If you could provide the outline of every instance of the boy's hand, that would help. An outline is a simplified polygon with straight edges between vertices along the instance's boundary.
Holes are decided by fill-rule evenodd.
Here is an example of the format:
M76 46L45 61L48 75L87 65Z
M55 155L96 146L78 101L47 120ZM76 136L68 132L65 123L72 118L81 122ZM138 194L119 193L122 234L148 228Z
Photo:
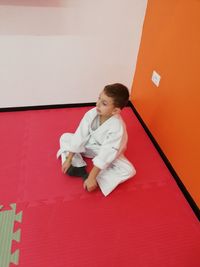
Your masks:
M62 166L62 172L65 173L66 173L69 168L71 165L71 160L70 160L67 158L64 162Z
M90 192L96 189L97 187L97 183L96 179L88 178L87 178L84 183L83 185L84 189L86 189Z
M93 167L88 177L85 181L83 185L84 189L86 189L90 192L96 189L98 185L96 179L97 175L99 174L100 170L98 167L94 166Z
M62 172L65 173L66 173L69 168L71 165L72 160L74 153L70 152L69 153L66 159L62 165Z

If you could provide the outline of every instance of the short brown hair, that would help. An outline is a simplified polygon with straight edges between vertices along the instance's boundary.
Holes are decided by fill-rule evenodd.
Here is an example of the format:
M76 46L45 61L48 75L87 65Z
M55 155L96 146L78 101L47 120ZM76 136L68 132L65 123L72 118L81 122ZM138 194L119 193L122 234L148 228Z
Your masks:
M119 108L122 109L127 105L129 98L129 93L128 88L124 85L120 83L116 83L108 85L107 84L104 88L104 91L107 96L112 98L114 103L114 106Z

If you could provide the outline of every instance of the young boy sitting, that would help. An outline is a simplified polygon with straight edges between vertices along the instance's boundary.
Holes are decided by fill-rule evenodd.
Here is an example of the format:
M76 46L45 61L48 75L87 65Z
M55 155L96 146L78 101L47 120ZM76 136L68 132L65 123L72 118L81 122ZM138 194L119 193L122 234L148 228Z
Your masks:
M120 115L122 108L126 106L129 98L129 92L126 86L116 82L115 84L107 85L100 94L95 108L93 108L86 113L80 123L75 133L64 133L60 139L60 148L57 154L57 157L61 156L62 164L62 172L72 176L82 176L84 180L83 187L90 192L96 189L98 185L105 196L112 192L118 185L136 174L136 170L123 154L126 148L128 138L125 124ZM87 163L83 160L82 155L86 157L92 158L93 166L89 174L87 174L85 167Z

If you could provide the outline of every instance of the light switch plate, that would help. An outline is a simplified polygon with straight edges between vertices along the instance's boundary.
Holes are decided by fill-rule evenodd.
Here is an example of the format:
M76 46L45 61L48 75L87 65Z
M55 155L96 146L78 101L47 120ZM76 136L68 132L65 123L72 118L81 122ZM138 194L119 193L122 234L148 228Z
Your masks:
M153 83L158 87L160 82L161 76L155 71L153 71L151 80L152 80Z

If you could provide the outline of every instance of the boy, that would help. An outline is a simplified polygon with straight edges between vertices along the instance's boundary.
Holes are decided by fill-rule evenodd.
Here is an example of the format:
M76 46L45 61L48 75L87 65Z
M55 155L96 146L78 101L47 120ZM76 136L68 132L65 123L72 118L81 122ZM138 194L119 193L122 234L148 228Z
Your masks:
M133 166L125 157L123 153L126 148L127 140L127 134L125 125L120 115L121 110L126 106L129 98L129 92L126 86L119 83L109 85L105 86L99 97L95 107L88 111L84 116L74 134L68 133L63 134L60 139L60 149L57 154L57 158L61 155L63 173L73 176L82 176L84 179L83 187L90 192L96 189L98 185L105 196L112 192L118 185L136 174L135 168ZM85 169L86 164L81 155L92 158L93 167L88 175Z

